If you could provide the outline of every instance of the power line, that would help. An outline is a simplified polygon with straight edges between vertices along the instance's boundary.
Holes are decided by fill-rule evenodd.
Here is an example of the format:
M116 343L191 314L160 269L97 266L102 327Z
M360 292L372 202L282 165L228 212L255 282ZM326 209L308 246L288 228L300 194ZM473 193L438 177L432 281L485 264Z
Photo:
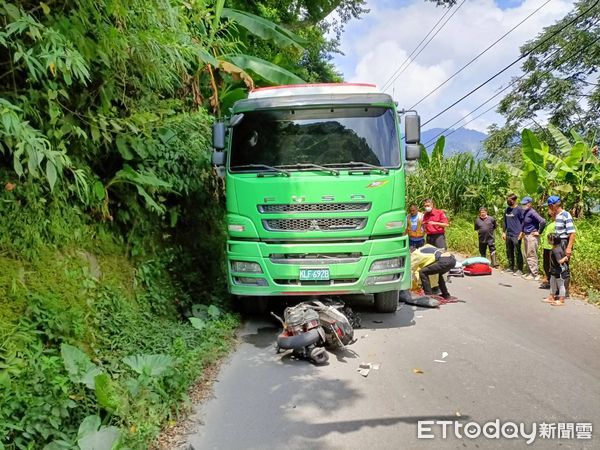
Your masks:
M453 128L455 126L462 122L464 119L480 109L503 92L517 83L524 78L528 74L524 73L501 90L489 98L484 102L444 130L432 138L426 143L423 145L426 147L438 139L437 138ZM587 44L583 46L576 52L564 58L563 60L556 63L554 68L549 69L543 72L543 74L547 74L554 70L567 61L578 56L591 45L599 41L600 41L600 35L591 44ZM502 102L498 102L488 109L462 125L463 127L477 119L498 106ZM546 62L556 54L562 50L559 48L545 58L542 62ZM447 134L446 137L457 131L453 130L452 132Z
M406 58L394 72L387 80L383 85L382 89L383 91L387 87L389 82L408 61L416 52L423 43L435 29L444 18L450 11L452 7L446 9L444 13L429 31L426 35Z
M463 66L457 71L447 79L431 91L412 106L408 109L414 109L421 103L459 74L500 42L521 25L542 9L544 7L553 0L547 0L535 10L517 24L494 42Z
M464 0L459 6L455 8L450 16L437 30L426 43L427 39L445 17L450 12L452 8L447 9L445 12L427 34L404 61L388 79L381 89L384 91L389 88L394 81L406 70L437 35L445 26L453 16L459 10L466 0ZM422 48L419 48L425 41L425 43Z
M460 103L487 84L532 53L543 45L548 41L553 38L569 26L573 24L590 11L597 6L600 0L596 0L596 2L582 13L577 16L567 24L563 26L525 53L495 74L460 98L430 119L421 125L424 126L428 124L455 106Z

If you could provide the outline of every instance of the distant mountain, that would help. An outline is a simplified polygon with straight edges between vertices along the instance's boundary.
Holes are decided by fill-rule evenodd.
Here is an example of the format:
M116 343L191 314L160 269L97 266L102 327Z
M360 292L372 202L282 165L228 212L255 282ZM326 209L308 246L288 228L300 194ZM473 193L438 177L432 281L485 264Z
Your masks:
M455 130L450 130L445 133L446 135L452 131L453 133L446 137L446 142L444 154L448 156L458 153L462 153L469 152L476 156L481 154L483 150L482 142L488 137L486 134L475 130L464 128L460 128ZM428 152L431 152L437 140L436 136L445 130L441 128L435 128L422 131L421 142L427 145ZM436 141L426 144L433 139Z

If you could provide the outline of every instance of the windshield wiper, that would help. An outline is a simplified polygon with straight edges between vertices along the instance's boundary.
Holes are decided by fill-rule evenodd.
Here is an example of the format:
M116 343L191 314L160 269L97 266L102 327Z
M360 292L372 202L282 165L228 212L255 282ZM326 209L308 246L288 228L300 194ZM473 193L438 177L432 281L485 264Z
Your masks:
M276 167L286 169L298 169L305 168L310 169L310 168L319 170L327 172L337 176L339 174L339 170L311 163L299 163L292 165L281 165Z
M271 172L279 173L284 175L288 177L290 176L290 172L281 168L271 166L262 164L248 164L246 165L235 166L231 169L262 169ZM259 172L256 176L260 177L264 176L264 173Z
M349 170L350 173L358 171L361 171L365 169L373 170L377 170L382 172L387 175L389 173L389 169L381 166L379 166L364 162L358 162L352 161L348 163L337 163L325 164L328 166L344 167L348 167L351 169L356 166L358 168L355 170Z

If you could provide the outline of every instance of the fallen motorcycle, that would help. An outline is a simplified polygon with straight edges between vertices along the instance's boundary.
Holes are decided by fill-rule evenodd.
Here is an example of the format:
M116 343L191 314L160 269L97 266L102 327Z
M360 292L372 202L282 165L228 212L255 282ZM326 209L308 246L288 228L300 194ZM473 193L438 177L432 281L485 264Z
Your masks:
M277 339L277 352L284 350L292 350L294 355L299 358L306 359L318 365L327 363L329 357L326 349L335 349L342 348L354 342L353 325L346 315L350 316L355 326L360 326L359 318L341 302L323 302L314 300L301 303L295 306L286 308L283 319L275 314L270 313L282 323L283 329Z

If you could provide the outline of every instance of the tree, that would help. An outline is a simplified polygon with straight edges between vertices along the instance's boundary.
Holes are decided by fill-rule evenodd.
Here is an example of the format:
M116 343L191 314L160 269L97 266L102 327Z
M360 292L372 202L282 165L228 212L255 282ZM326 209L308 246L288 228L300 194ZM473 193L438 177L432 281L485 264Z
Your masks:
M505 127L491 127L491 143L486 146L493 154L493 148L503 147L510 152L512 142L518 138L517 130L527 122L534 120L538 114L547 117L549 122L563 130L575 129L581 133L592 130L600 125L600 86L598 72L600 68L600 5L598 0L579 0L572 11L553 25L546 28L533 40L521 47L521 53L532 52L521 66L524 73L522 79L515 79L515 86L501 102L498 110L506 119ZM568 24L581 14L580 18L570 25Z

